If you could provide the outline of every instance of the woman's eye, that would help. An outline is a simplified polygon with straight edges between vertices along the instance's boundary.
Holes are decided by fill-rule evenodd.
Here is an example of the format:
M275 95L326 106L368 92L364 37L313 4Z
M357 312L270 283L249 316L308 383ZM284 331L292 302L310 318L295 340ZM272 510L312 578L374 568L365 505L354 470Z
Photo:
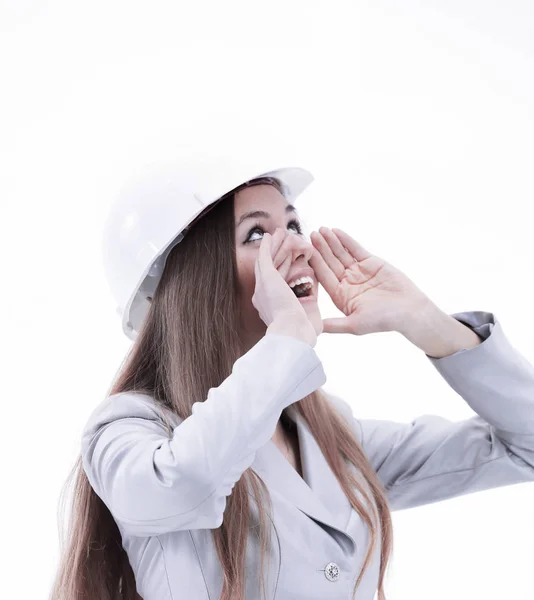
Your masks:
M247 237L245 243L253 242L254 241L259 241L256 239L251 239L251 235L256 232L266 233L263 228L258 222L249 232ZM293 227L299 235L303 232L298 221L291 221L288 225L288 227Z

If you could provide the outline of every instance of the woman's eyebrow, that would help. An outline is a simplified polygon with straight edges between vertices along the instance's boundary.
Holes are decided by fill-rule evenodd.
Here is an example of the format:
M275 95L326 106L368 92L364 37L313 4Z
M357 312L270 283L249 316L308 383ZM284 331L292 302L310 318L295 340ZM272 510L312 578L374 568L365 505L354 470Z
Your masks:
M247 219L254 218L266 218L268 219L272 217L268 212L261 210L255 210L257 211L252 211L242 214L235 226L238 227ZM296 209L292 204L288 204L285 209L286 214L292 212L297 213Z

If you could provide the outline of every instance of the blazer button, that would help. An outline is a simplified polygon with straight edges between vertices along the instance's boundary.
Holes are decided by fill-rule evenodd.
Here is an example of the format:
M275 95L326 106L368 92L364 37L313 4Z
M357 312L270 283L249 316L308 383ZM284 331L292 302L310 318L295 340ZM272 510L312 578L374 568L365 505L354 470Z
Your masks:
M337 564L333 562L329 562L326 566L324 570L325 576L328 580L332 581L336 581L339 578L340 570Z

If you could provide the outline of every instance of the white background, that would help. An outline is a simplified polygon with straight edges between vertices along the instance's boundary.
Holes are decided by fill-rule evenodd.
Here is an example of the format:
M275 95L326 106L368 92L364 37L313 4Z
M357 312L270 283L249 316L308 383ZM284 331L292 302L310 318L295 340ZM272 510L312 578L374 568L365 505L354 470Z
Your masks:
M3 576L4 597L46 599L59 556L57 511L60 491L79 451L80 432L92 408L102 399L130 343L123 333L100 263L100 231L116 186L138 163L180 147L218 148L230 154L273 152L283 161L293 151L317 179L296 203L309 232L323 226L343 228L367 248L400 268L445 311L483 310L495 313L512 344L534 363L532 204L534 188L534 10L530 1L380 1L160 2L39 2L2 1L0 17L0 193L2 213L3 327L3 544L10 563ZM534 594L534 485L530 483L482 492L394 514L395 547L385 591L389 599L531 599ZM421 414L438 414L456 421L473 415L470 408L444 381L421 352L397 332L363 336L321 335L316 348L329 379L325 387L349 400L355 416L408 421ZM319 304L324 317L341 316L323 289Z

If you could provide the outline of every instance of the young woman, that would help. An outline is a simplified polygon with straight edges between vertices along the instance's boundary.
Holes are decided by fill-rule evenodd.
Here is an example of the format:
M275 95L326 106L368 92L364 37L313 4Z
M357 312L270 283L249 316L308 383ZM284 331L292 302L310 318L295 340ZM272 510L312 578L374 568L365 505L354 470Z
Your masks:
M312 600L385 598L382 584L392 548L391 512L490 488L534 480L534 367L511 346L494 314L482 311L445 314L397 268L370 253L343 230L322 228L306 239L293 202L314 178L302 168L270 169L219 163L155 167L126 188L112 210L106 233L106 269L132 348L110 390L92 412L83 431L69 534L51 596L52 600L96 599L101 600L242 599ZM478 414L456 424L442 417L425 415L409 423L356 419L348 402L321 389L327 378L314 348L320 333L364 334L396 330L422 350L445 380ZM319 283L346 316L322 321L317 302Z

